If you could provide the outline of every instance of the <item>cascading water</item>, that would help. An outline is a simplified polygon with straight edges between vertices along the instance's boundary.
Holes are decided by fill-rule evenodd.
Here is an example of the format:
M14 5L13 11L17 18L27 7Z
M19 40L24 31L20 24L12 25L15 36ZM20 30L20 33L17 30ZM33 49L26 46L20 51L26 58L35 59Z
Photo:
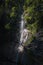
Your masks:
M27 41L28 35L28 31L25 27L26 21L25 22L22 14L20 24L20 40L19 44L18 51L21 52L25 49L23 49L23 44Z
M25 23L23 19L23 15L22 14L21 19L20 30L20 44L24 43L23 42L23 33L25 25Z
M23 41L23 33L25 25L25 23L23 19L23 14L21 17L20 28L20 40L18 49L21 53L23 50L23 45L22 47Z
M26 42L28 35L28 31L29 30L25 29L25 23L23 18L23 14L21 17L20 26L20 40L19 45L17 49L18 49L16 59L16 63L18 63L19 53L23 51L24 49L23 45L21 44L24 44ZM25 37L25 38L24 39L24 37ZM25 41L25 42L24 43L24 41Z
M22 44L23 40L23 33L24 25L23 16L21 16L20 27L20 40L19 45L17 49L16 61L16 65L18 63L19 53L19 52L23 50Z

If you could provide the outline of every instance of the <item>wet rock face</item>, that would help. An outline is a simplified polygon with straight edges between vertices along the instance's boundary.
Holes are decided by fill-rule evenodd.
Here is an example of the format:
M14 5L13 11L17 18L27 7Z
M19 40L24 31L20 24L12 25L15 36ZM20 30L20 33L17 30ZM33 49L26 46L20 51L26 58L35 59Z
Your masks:
M34 39L36 40L33 40L31 44L27 47L25 47L23 53L20 53L18 60L19 64L17 65L21 64L19 65L43 65L43 41L38 40ZM30 49L30 50L29 51L29 49Z
M36 35L36 39L34 39L30 45L31 48L32 46L32 49L31 49L35 57L42 62L41 60L43 60L43 31L39 31Z
M36 65L43 65L43 41L37 40L33 40L33 41L30 45L31 51L33 55L33 58L35 62L33 63Z
M29 46L24 49L24 51L21 62L22 64L23 65L43 65L43 41L38 39L34 39L29 45ZM28 50L29 49L31 50Z
M11 30L7 30L4 28L5 29L1 29L0 34L0 62L1 60L0 65L7 65L8 62L8 65L15 63L15 53L16 55L15 51L15 47L19 42L19 23L16 23L15 21L15 23ZM17 37L18 35L18 39ZM14 28L13 29L13 27L14 27Z
M35 35L37 39L43 41L43 31L38 31L40 32L36 33L36 35Z

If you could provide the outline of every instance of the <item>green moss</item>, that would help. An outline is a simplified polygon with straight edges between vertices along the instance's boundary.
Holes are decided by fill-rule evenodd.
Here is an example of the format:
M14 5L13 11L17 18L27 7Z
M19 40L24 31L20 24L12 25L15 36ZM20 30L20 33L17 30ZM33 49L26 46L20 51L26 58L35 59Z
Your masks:
M11 23L9 23L5 25L5 29L11 29L10 24Z
M16 16L15 13L15 7L12 7L10 14L10 17L15 17Z

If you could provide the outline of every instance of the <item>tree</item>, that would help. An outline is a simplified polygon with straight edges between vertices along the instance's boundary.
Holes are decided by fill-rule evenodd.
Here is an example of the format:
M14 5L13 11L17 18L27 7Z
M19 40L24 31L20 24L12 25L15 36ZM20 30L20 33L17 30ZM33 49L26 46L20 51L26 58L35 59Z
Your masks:
M34 0L25 0L24 7L24 17L28 24L27 25L28 29L30 25L31 26L30 29L32 26L33 31L32 29L33 33L35 30L37 33L37 30L40 30L38 29L43 28L42 24L43 24L42 20L43 22L43 9L42 0L36 0L38 1Z

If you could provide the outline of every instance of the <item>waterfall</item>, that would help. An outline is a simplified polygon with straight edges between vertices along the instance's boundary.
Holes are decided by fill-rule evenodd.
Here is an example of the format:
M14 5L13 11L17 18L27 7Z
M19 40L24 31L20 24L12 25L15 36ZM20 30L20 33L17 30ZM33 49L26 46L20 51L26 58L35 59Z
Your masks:
M27 40L28 38L28 31L25 27L26 22L23 17L23 16L22 14L21 19L20 30L20 45L24 44Z
M19 45L17 49L17 54L16 59L16 63L18 63L19 56L19 52L22 52L23 50L22 41L23 43L23 32L25 24L23 19L23 15L21 16L20 27L20 40Z
M22 52L23 50L23 44L27 41L28 35L28 31L25 27L26 21L25 22L22 14L20 24L20 40L18 50Z
M17 53L16 59L16 63L18 63L19 53L21 52L22 53L24 49L23 45L21 44L23 44L27 41L28 35L28 31L25 27L25 22L22 14L20 24L20 40L19 45L17 49L18 50Z
M25 25L25 23L23 19L23 14L21 17L20 29L20 44L24 43L23 42L23 33Z

